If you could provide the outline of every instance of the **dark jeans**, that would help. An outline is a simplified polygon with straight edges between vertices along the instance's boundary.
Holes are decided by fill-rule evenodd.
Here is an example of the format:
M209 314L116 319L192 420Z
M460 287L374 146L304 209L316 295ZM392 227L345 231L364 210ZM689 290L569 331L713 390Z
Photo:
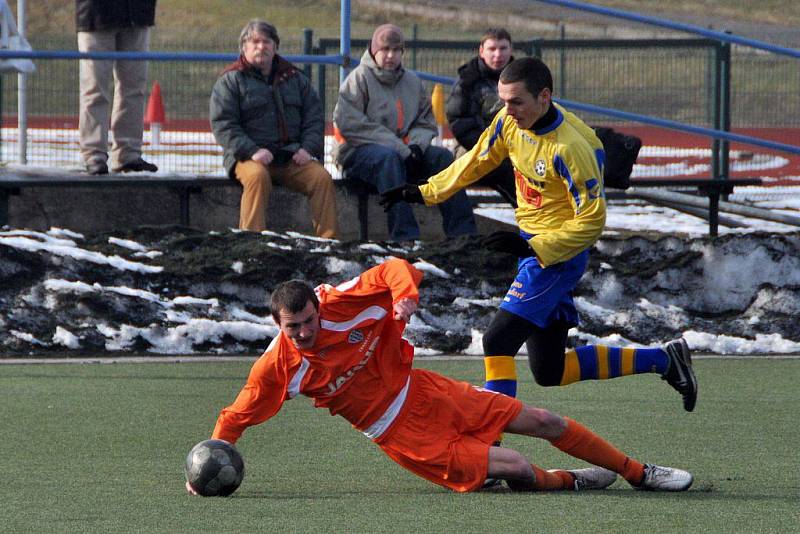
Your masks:
M392 148L375 144L358 146L344 164L344 173L350 179L356 179L372 186L380 193L407 184L405 164L403 158ZM442 216L444 233L449 237L477 234L477 229L470 203L463 189L446 201L438 205ZM388 224L391 241L405 241L418 239L420 235L419 227L410 205L401 201L388 212ZM445 148L430 146L423 155L425 172L429 177L446 168L453 161L452 154Z

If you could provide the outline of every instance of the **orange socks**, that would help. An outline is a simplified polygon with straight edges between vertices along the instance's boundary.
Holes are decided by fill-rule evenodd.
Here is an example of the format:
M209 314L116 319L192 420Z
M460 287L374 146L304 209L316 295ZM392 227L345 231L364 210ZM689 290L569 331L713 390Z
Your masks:
M618 449L584 426L577 422L565 417L567 428L561 436L551 442L553 446L570 455L588 462L611 470L619 474L633 485L639 485L644 475L644 464L630 458ZM538 482L540 473L534 468ZM552 476L557 473L548 473Z
M562 470L557 470L550 472L542 469L535 465L530 464L535 474L535 481L533 485L533 489L538 490L572 490L574 487L575 479L573 475L566 471Z

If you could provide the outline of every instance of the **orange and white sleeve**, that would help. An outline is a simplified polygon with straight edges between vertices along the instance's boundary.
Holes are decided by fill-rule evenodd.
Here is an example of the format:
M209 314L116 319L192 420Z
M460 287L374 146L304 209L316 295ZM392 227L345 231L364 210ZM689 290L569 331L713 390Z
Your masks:
M213 439L222 439L234 444L247 427L262 423L277 414L286 399L290 376L296 372L300 362L295 365L286 365L278 356L277 351L267 351L253 366L247 382L231 405L223 409L218 418L212 435Z
M418 303L419 299L418 286L423 277L423 273L417 269L406 260L397 258L393 258L381 264L369 269L357 277L334 288L340 293L354 295L377 295L388 291L391 295L392 304L408 297Z

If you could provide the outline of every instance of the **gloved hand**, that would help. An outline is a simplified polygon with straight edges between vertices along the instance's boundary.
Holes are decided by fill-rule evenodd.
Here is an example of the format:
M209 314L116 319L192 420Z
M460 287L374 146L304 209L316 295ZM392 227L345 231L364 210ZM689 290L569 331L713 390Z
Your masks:
M385 212L388 212L393 206L399 202L418 203L424 203L419 187L412 184L406 184L387 191L381 194L379 200L379 204L383 207Z
M535 254L528 242L517 232L505 231L498 231L491 234L482 240L482 245L491 251L500 252L511 254L521 258L532 256Z
M411 152L409 156L405 159L406 179L409 184L420 184L425 182L429 176L426 176L425 171L423 155L423 151L419 145L413 144L408 146Z

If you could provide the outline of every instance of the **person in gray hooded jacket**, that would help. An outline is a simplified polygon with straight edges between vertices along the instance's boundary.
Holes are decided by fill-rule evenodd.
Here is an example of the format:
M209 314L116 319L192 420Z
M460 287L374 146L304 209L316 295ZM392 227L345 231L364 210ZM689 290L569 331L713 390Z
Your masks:
M401 28L391 24L385 24L375 29L369 49L362 56L360 65L350 73L340 88L338 100L334 112L334 122L337 145L336 159L347 178L362 181L375 188L381 193L407 183L423 183L431 176L446 168L452 161L452 155L448 150L430 144L438 133L429 98L419 77L402 67L404 40ZM462 191L438 206L442 215L444 232L449 237L477 234L477 230L471 207L466 193ZM411 208L406 202L400 202L387 211L390 237L394 242L419 239L420 230Z

